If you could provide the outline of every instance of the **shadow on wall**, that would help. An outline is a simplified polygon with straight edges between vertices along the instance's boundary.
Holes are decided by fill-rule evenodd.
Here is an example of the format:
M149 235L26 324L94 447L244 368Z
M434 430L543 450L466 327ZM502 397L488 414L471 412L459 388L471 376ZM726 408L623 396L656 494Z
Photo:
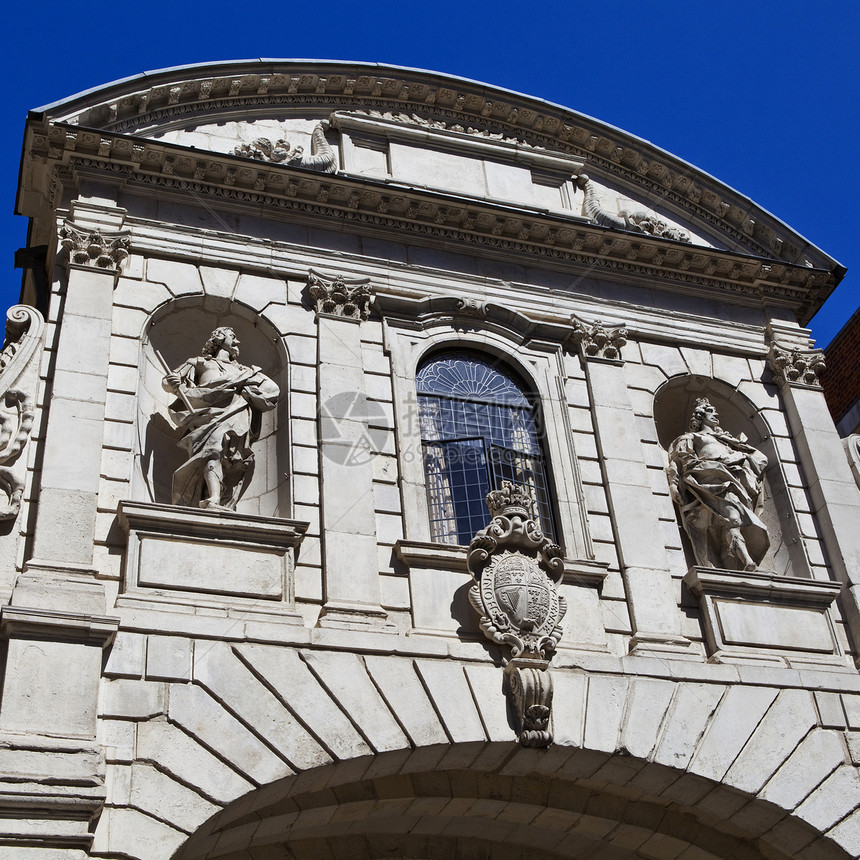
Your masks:
M748 442L767 456L768 465L764 475L762 520L768 531L771 546L760 565L760 569L786 576L809 577L811 572L793 505L783 459L779 455L773 435L760 410L744 396L724 382L703 376L687 375L668 380L655 394L654 417L659 441L664 453L664 463L668 465L667 453L673 441L687 431L696 400L705 396L718 411L720 427L737 437L746 436ZM695 564L694 556L687 536L679 520L678 525L689 566ZM785 445L791 447L793 461L797 460L791 439L784 439Z
M237 507L238 512L253 515L291 517L288 406L290 389L287 358L278 335L262 318L245 308L224 300L222 308L209 296L205 309L198 297L187 300L178 300L163 307L153 315L141 345L136 444L136 467L132 491L133 499L170 504L173 472L185 461L185 452L176 446L182 435L171 420L168 409L176 398L164 390L161 383L168 367L174 370L190 357L198 356L214 328L225 325L233 328L241 344L239 362L247 366L255 365L280 386L278 407L262 414L260 437L253 445L255 461L254 474Z

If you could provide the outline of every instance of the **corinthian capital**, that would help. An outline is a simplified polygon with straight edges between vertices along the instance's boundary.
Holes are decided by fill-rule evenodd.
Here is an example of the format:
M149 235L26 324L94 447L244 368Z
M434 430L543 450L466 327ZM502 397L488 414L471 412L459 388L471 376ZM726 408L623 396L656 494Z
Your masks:
M347 279L340 275L330 278L310 269L309 274L309 291L315 302L317 312L360 321L367 319L373 298L373 291L368 278Z
M67 220L60 231L60 243L67 256L68 263L93 267L118 273L122 264L129 257L130 237L129 232L109 233L98 230L82 228Z
M599 320L590 325L586 323L574 315L571 319L573 330L573 338L584 358L599 358L613 360L621 360L621 348L627 343L627 328L622 326L607 330Z
M775 340L771 342L768 358L768 363L777 381L780 385L788 383L810 386L820 386L819 377L825 368L825 361L823 351L819 349L802 350L798 348L781 346Z

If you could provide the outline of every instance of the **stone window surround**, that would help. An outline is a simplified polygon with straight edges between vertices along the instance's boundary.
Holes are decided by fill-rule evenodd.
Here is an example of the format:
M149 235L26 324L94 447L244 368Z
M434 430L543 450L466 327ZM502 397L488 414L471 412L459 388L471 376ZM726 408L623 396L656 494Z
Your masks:
M394 388L395 416L395 433L400 453L403 485L405 539L412 541L430 542L423 462L419 456L405 456L406 452L420 452L421 442L416 409L416 372L423 359L431 353L447 349L465 349L503 358L530 387L544 414L546 434L542 441L557 515L557 540L564 547L568 558L593 558L593 552L585 521L584 499L567 414L567 406L556 382L565 376L565 350L562 342L538 341L523 342L521 337L513 338L484 324L478 332L453 324L448 313L444 319L423 317L416 333L416 320L403 320L387 315L383 312L386 349L390 355Z

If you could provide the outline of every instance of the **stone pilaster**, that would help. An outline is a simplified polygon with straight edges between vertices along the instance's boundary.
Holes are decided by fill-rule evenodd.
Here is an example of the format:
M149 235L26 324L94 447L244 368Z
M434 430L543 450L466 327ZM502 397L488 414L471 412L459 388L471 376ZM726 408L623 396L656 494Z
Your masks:
M692 654L691 643L681 632L681 621L655 506L641 442L637 431L635 416L624 376L621 349L626 341L626 330L620 328L608 333L600 324L591 327L575 324L575 335L585 367L598 445L633 630L631 653L689 658Z
M788 422L809 487L809 494L832 570L837 580L848 587L842 603L855 643L860 641L860 494L853 476L850 463L827 406L818 378L825 366L822 350L804 350L784 346L772 340L768 361L783 398Z
M325 602L319 624L323 626L342 626L394 630L381 604L377 554L376 524L373 491L372 458L374 453L369 429L359 326L368 315L372 293L367 279L346 281L340 277L330 279L311 271L310 292L316 303L318 332L318 394L320 426L319 456L322 529L324 548Z
M30 783L25 803L19 796L21 778L14 756L7 756L0 765L0 818L8 806L25 819L32 818L31 842L52 844L60 831L66 843L86 847L92 839L87 823L100 809L104 799L104 756L96 741L97 702L104 648L110 644L118 627L117 619L106 617L104 586L94 577L93 548L101 460L111 326L113 290L121 263L127 256L128 237L121 233L125 210L77 203L62 230L60 261L66 265L68 277L55 339L54 372L45 398L47 414L35 519L34 554L18 577L9 604L0 610L0 635L7 640L7 660L3 680L0 737L9 749L26 748L29 752L27 779Z
M61 229L61 260L67 268L67 283L55 343L55 373L51 385L51 395L39 488L39 502L34 541L34 556L29 565L88 570L91 566L99 480L110 344L113 291L121 264L127 256L127 235L121 232L126 210L74 203L70 219Z

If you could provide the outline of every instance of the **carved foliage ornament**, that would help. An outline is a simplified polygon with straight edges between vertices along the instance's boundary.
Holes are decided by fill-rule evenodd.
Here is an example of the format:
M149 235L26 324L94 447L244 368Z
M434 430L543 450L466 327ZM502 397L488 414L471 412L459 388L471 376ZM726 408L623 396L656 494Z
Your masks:
M823 351L819 349L805 350L789 347L784 347L773 341L771 345L768 357L768 362L776 379L779 384L792 383L813 386L820 386L819 377L826 367Z
M470 601L480 616L480 628L491 641L512 648L505 673L520 722L520 741L524 746L545 747L553 741L548 725L553 692L548 661L562 635L561 623L567 609L565 599L557 592L563 573L563 550L544 535L531 515L533 501L523 488L504 481L501 489L487 494L487 504L494 518L488 526L478 532L468 548L467 565L475 583L470 590Z
M584 357L592 357L613 360L621 360L621 348L627 343L628 329L622 326L607 330L599 320L590 325L572 315L573 338Z
M34 395L22 389L36 385L35 373L30 380L22 378L41 340L45 321L36 309L23 305L15 305L7 312L6 335L0 358L0 489L6 496L5 502L0 502L0 520L14 520L19 511L24 488L24 469L17 463L30 435L35 413Z
M243 143L234 147L234 155L270 163L279 163L310 168L325 173L337 173L337 162L335 153L325 137L325 132L329 126L328 121L324 123L318 123L312 132L311 149L310 155L305 155L302 146L292 148L288 142L282 138L274 142L268 138L260 137L249 143Z
M118 271L122 263L129 257L130 240L128 232L110 234L95 230L80 229L71 222L66 220L60 232L60 245L67 252L69 262L109 270Z
M309 291L315 302L317 313L329 314L349 319L366 320L373 300L373 292L368 278L346 279L339 275L329 278L313 270L309 270Z

